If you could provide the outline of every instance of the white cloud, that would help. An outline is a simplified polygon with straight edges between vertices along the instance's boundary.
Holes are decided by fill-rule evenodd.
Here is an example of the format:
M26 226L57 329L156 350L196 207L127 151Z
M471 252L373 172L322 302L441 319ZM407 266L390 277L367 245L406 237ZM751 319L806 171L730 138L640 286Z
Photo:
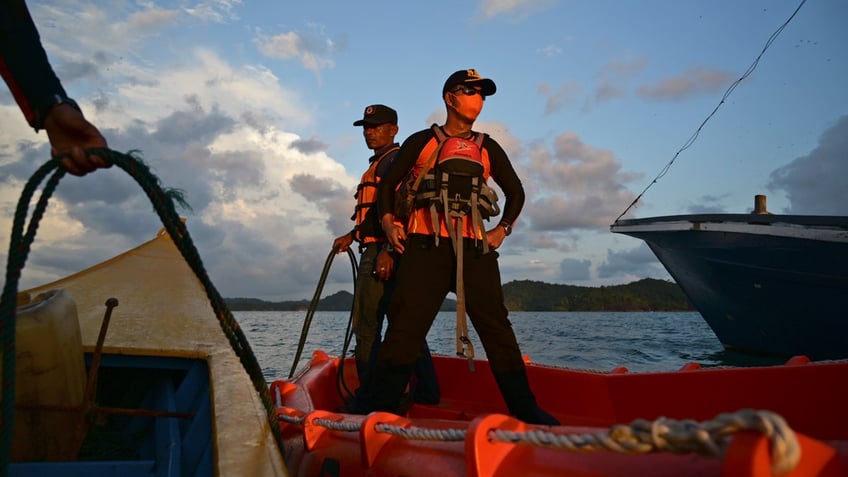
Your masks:
M175 65L128 62L123 71L132 73L110 77L109 89L90 97L80 94L79 99L88 118L100 126L114 150L142 149L144 159L165 187L181 189L194 212L181 211L189 216L187 224L214 283L229 296L263 296L270 299L299 299L310 294L312 285L301 277L307 271L319 270L325 253L304 250L304 244L328 250L338 229L351 226L348 217L355 206L351 195L357 180L326 153L319 136L308 137L311 147L304 147L304 137L289 131L309 127L315 121L298 94L288 90L266 66L233 64L215 52L200 47ZM65 177L51 201L22 280L22 288L60 277L119 253L152 237L161 224L137 185L117 167L81 178ZM0 227L10 229L13 210L24 181L49 154L44 135L34 135L15 106L0 106L0 119L9 126L0 130ZM314 202L292 191L291 181L299 173L330 180L346 193L333 203Z
M564 52L562 48L554 44L550 44L537 50L541 55L548 57L558 56Z
M233 65L227 62L216 53L207 49L196 49L189 63L168 69L153 68L138 70L138 76L142 81L125 82L115 85L114 107L102 114L101 121L108 124L120 124L139 120L152 122L176 105L183 104L189 97L204 109L220 108L234 116L250 115L254 119L259 118L266 123L282 120L291 126L306 126L312 122L311 113L302 103L298 95L284 87L270 70L260 65ZM131 117L126 111L132 111Z
M694 95L716 92L728 87L737 76L731 72L702 67L692 67L680 75L668 78L654 84L644 84L636 89L636 94L645 98L661 101L678 101Z
M525 206L527 215L536 230L567 230L571 228L586 228L593 229L605 227L612 223L621 203L630 203L635 196L624 184L638 179L636 175L621 171L621 164L611 151L593 147L583 142L579 136L571 132L565 132L554 138L553 151L544 145L539 145L530 151L527 160L521 162L521 175L525 180L525 186L529 191L529 205Z
M153 7L134 12L124 10L119 6L107 7L99 3L76 2L72 5L63 5L35 3L30 6L34 20L39 27L43 44L55 66L57 57L67 61L86 61L98 55L110 58L135 57L133 50L151 36L158 34L165 29L178 24L179 12L175 10L170 10Z
M298 59L306 70L317 72L324 69L334 68L335 63L331 56L335 51L336 45L332 40L321 37L309 37L295 31L291 31L270 36L261 34L254 39L260 52L264 55L273 58L286 60Z
M575 104L577 99L577 95L581 92L581 86L576 81L564 81L555 92L548 83L543 83L538 86L538 91L546 98L545 113L547 114L555 112L560 110L567 106L571 106Z
M653 278L666 279L670 278L667 272L645 242L641 242L637 247L627 250L622 250L618 251L610 249L607 252L607 260L597 266L599 278L630 277L630 281L648 277Z
M533 13L547 9L556 4L555 0L483 0L480 4L480 10L483 16L487 19L500 15L508 16L512 19L522 20Z
M173 25L176 21L180 11L157 8L154 7L144 11L133 13L125 24L130 28L130 34L136 35L146 31L158 31L161 27Z
M215 23L223 23L240 19L235 10L243 3L239 0L208 0L197 3L191 7L185 8L186 13L203 21Z
M769 190L784 189L791 203L786 213L828 215L848 215L848 189L845 185L845 178L848 174L848 116L842 116L822 134L817 145L809 154L797 158L788 164L773 171L770 175Z

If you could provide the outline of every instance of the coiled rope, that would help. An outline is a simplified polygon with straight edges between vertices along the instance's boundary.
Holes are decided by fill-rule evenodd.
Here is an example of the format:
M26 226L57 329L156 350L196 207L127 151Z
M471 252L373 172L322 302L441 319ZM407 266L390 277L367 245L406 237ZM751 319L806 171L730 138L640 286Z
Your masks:
M325 282L334 258L338 251L334 247L329 253L326 259L315 291L304 321L298 345L288 377L290 379L294 376L304 348L313 317L319 303ZM355 258L352 251L348 248L348 253L352 263L355 283L356 279L357 267Z
M326 259L324 266L302 327L301 333L296 351L288 377L291 380L295 373L308 337L309 329L315 313L319 304L322 293L332 262L338 252L338 248L333 248ZM346 329L337 376L337 386L339 394L346 402L354 395L344 380L344 363L353 335L353 307L350 312ZM351 263L354 287L353 295L356 296L356 287L358 271L358 264L352 248L348 247L347 254Z
M3 348L2 413L0 420L0 476L6 476L11 453L15 399L15 328L16 300L18 283L39 224L51 195L66 171L54 157L38 169L26 184L16 209L10 241L5 283L0 301L0 344ZM162 189L159 180L141 159L137 150L122 153L106 148L95 148L85 152L101 157L125 171L141 186L173 241L203 286L222 329L249 376L265 407L271 430L283 456L283 443L279 428L274 417L274 405L260 366L243 332L209 277L187 230L176 211L175 201L188 208L181 191L174 189ZM30 202L37 188L52 171L52 176L46 182L24 233L24 227Z

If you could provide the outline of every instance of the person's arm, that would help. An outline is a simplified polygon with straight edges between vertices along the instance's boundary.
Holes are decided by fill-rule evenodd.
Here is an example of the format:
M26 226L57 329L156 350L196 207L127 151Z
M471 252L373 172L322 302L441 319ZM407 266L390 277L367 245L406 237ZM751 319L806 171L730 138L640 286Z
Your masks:
M375 264L375 268L372 273L379 279L384 281L389 279L394 273L395 260L391 252L389 252L385 247L381 249L376 258Z
M343 235L336 238L333 243L332 248L338 253L342 253L347 251L354 240L355 234L355 230Z
M62 165L71 173L80 176L102 167L111 167L109 163L97 156L85 154L84 149L107 147L107 143L97 128L85 119L79 107L66 93L60 81L52 69L42 45L35 25L23 0L0 0L0 73L28 122L36 131L42 129L46 130L52 149L52 156L63 156Z
M395 191L400 183L409 173L413 168L417 161L419 152L430 138L432 134L429 129L415 133L406 139L392 161L392 165L381 179L378 189L378 197L377 210L381 220L387 214L393 214L394 208Z
M23 0L0 0L0 72L29 124L37 131L43 129L47 114L54 104L68 102L69 98L50 64L35 25Z
M505 198L503 213L499 222L493 229L486 232L490 247L497 249L502 243L507 235L511 233L512 227L518 218L525 202L525 193L520 179L514 169L511 162L505 152L497 142L487 136L484 143L489 155L491 177L503 191Z
M394 215L395 197L395 192L398 186L415 166L420 151L433 135L429 129L414 134L405 140L393 161L392 166L380 182L378 189L378 197L377 210L380 218L380 222L389 243L399 255L404 251L404 243L406 239L406 234L403 226L397 223Z

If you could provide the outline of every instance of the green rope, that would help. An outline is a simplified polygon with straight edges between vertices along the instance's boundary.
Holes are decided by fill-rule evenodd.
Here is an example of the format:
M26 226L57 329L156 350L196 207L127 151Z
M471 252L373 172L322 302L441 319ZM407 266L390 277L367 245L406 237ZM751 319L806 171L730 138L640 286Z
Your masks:
M349 347L354 335L353 327L354 309L352 305L349 315L343 342L342 350L340 355L339 364L337 375L337 389L340 397L347 403L355 394L349 388L344 378L344 368ZM358 263L352 250L348 247L348 255L351 263L353 275L353 285L354 307L356 303L355 299L357 290Z
M5 283L0 301L0 345L3 349L2 410L0 418L0 477L5 477L11 454L15 397L15 319L18 282L48 200L66 171L61 167L58 158L53 158L38 169L25 186L16 210L10 241ZM284 455L282 436L274 415L275 407L261 368L243 332L223 299L209 278L198 253L184 224L175 210L174 201L189 209L181 191L174 189L163 189L158 179L140 158L138 151L130 151L126 154L104 148L86 151L103 158L127 172L143 189L173 241L203 286L222 329L260 396L266 409L268 421L282 455ZM35 191L47 175L54 172L46 183L34 210L25 235L23 231L28 207Z
M300 359L307 340L309 330L315 312L319 304L324 285L328 276L333 260L338 252L338 248L332 248L326 259L314 294L303 323L298 345L292 364L288 378L291 379L297 370L297 366ZM353 270L354 287L355 287L357 271L358 269L356 259L352 250L348 248L347 252L352 264ZM349 342L347 339L342 354L343 358L346 353ZM350 330L350 319L352 319L352 310L348 326Z

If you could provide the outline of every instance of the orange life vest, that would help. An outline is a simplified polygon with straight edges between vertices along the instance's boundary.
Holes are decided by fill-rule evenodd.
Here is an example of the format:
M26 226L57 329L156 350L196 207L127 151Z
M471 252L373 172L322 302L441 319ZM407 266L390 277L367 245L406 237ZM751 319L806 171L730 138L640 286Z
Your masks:
M363 244L386 241L379 219L376 215L376 206L378 186L381 179L377 174L377 170L382 160L391 153L396 151L400 148L396 146L386 151L379 157L372 161L369 167L362 176L355 195L357 202L354 214L351 218L355 221L354 238L359 242Z
M407 225L407 232L420 234L431 235L435 234L433 214L430 207L416 207L411 215ZM431 156L445 138L442 130L437 126L433 124L434 136L422 149L416 162L412 169L413 177L430 172L424 170L430 162ZM463 228L463 237L475 239L483 239L483 233L476 227L472 220L465 220ZM485 183L490 176L490 165L488 151L480 145L480 158L483 168L482 178ZM438 220L439 226L438 237L450 237L450 233L444 212L438 209ZM482 143L484 137L479 133L474 133L474 137ZM456 224L457 218L451 218L451 225L455 230Z

